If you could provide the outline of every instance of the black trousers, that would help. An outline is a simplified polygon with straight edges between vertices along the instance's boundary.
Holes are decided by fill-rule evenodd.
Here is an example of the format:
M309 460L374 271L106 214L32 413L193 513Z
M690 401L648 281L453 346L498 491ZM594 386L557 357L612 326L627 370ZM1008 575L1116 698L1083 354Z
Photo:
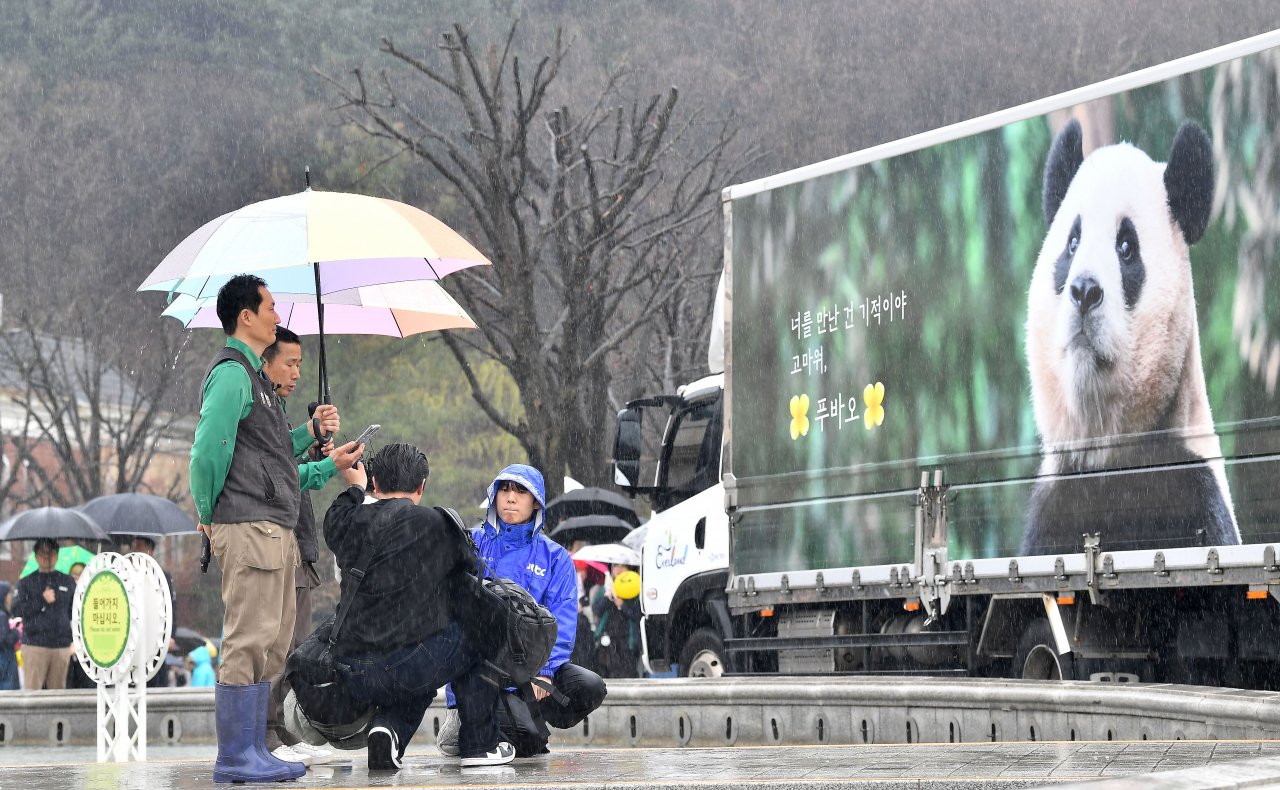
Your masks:
M595 672L572 663L566 663L557 670L552 680L557 690L567 698L567 704L562 705L549 695L537 703L542 714L548 725L561 729L573 728L600 706L606 694L605 682ZM503 739L515 748L517 757L526 757L547 752L547 742L539 733L527 704L519 690L502 692L498 707L499 726Z

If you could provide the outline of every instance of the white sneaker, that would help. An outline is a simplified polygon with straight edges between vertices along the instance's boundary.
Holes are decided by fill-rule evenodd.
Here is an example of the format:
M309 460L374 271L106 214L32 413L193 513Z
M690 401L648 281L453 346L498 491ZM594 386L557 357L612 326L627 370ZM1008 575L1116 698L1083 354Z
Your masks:
M462 757L460 766L464 768L470 767L500 765L512 762L515 758L515 750L508 742L500 742L495 749L484 755L472 757Z
M437 747L441 753L447 756L459 756L459 750L460 716L456 708L446 709L446 714L436 739Z
M277 759L285 762L294 763L300 763L309 768L313 763L313 757L294 750L291 746L282 745L270 753Z
M328 750L308 744L309 743L301 742L290 747L295 753L312 760L308 765L321 765L330 763L334 758L334 754Z

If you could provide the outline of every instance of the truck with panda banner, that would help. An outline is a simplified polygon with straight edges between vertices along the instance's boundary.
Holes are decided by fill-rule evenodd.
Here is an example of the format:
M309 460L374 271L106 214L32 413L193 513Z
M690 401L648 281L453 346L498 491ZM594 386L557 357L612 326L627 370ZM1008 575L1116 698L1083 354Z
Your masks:
M892 672L1280 687L1280 140L1280 35L1277 31L1011 109L724 190L723 369L680 390L635 401L620 413L614 463L617 483L655 503L642 557L645 662L654 672L676 668L682 674ZM645 424L654 423L657 450L645 452Z

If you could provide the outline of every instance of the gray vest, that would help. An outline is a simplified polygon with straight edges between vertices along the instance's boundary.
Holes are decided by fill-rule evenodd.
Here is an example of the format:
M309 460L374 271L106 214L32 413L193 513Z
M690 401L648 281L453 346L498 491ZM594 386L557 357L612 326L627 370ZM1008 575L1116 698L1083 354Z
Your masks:
M254 521L267 521L291 530L298 521L300 499L299 476L288 425L282 406L268 377L255 369L243 353L231 347L223 347L205 373L205 382L216 366L228 360L240 364L249 375L253 393L253 404L249 415L239 421L232 460L223 488L214 505L212 519L215 523L234 523Z

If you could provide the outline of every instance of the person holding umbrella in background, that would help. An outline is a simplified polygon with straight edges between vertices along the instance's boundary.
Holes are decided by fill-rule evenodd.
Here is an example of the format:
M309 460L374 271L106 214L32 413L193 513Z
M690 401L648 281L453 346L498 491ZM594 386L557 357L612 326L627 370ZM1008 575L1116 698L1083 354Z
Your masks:
M36 542L35 553L38 570L20 580L13 602L12 615L23 618L23 663L27 690L38 690L44 687L57 690L65 689L68 667L72 653L71 614L76 583L68 574L55 570L60 549L54 539L41 539Z
M639 605L640 577L632 567L622 564L614 564L611 569L613 582L610 590L601 585L591 605L597 624L593 635L598 645L597 664L600 673L606 678L640 678L639 656L641 647L640 632L642 614Z
M319 559L319 546L314 511L309 491L302 490L299 515L294 531L301 563L294 571L295 623L287 653L294 650L311 634L312 606L312 590L320 586L321 580L315 566ZM290 733L282 724L283 705L287 690L281 682L284 667L273 677L266 735L267 749L280 759L312 765L328 763L334 757L330 751L309 745ZM264 350L262 370L275 385L275 390L284 405L295 391L301 370L302 348L300 338L288 328L277 326L275 342ZM317 455L316 460L333 447L330 443L325 448L313 447L308 453Z
M9 620L11 585L7 582L0 582L0 690L16 690L20 688L17 657L15 650L20 638L19 630L10 627Z
M336 408L319 406L316 418L291 432L273 384L261 370L261 355L275 340L278 321L273 299L261 278L246 274L233 276L218 291L217 313L228 340L206 371L200 415L191 452L190 485L199 518L199 529L208 537L222 573L225 636L221 648L221 683L215 686L215 724L220 747L214 773L215 782L278 781L305 775L304 764L277 760L266 750L265 735L271 680L281 669L294 631L296 601L292 572L299 561L295 533L302 489L318 489L339 470L351 467L363 449L352 442L336 450L326 460L299 466L295 459L317 442L317 435L331 435L341 427Z

